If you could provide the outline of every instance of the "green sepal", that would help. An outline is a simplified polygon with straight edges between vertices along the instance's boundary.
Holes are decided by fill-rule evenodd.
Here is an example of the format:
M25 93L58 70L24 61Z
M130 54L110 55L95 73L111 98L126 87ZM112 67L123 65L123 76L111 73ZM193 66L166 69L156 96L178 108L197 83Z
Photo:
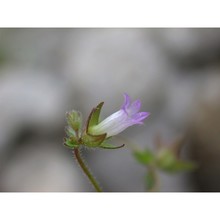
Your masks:
M92 135L87 133L87 134L85 133L82 137L82 142L85 146L92 147L100 146L105 139L107 134L105 133L106 134L96 135Z
M99 118L102 107L104 103L105 102L102 102L99 104L94 108L93 109L90 114L87 122L86 129L87 133L89 133L89 128L98 124L99 122Z
M144 165L149 165L153 163L154 163L155 159L155 157L153 153L149 150L145 149L147 150L142 151L138 150L133 152L134 157L135 157L138 162Z
M101 145L104 140L105 140L107 135L106 133L98 135L93 135L89 133L89 128L93 126L98 124L99 122L99 118L102 107L104 103L105 102L102 102L96 106L91 112L88 118L85 131L84 130L84 135L82 137L82 141L85 146L92 147L97 147Z
M111 144L104 142L98 147L105 149L116 149L121 148L125 146L125 144L123 144L119 146L115 146Z
M70 139L72 138L64 138L64 145L69 148L72 149L76 148L80 145L72 140Z

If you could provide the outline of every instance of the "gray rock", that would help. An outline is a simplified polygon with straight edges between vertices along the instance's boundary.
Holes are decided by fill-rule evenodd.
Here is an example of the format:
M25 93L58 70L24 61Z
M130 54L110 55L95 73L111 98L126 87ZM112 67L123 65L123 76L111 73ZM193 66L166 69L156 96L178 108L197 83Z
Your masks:
M219 51L220 47L220 33L219 29L213 28L204 29L182 28L167 28L163 29L154 29L155 39L161 46L161 50L163 48L166 52L168 57L171 57L172 62L179 64L183 68L187 68L191 67L200 68L207 65L212 65L220 60L220 55Z
M7 164L1 168L1 178L0 183L1 191L9 191L15 192L19 191L26 192L51 192L62 191L60 192L69 191L85 191L89 189L88 185L85 178L81 174L72 156L63 150L62 146L57 145L57 143L50 142L34 141L35 142L30 142L18 147L14 151L8 158Z
M220 126L220 106L219 102L220 96L220 81L219 70L217 70L215 74L210 74L201 86L198 99L197 107L194 112L192 119L191 117L192 122L190 125L189 133L191 154L192 158L198 163L199 167L194 174L193 178L198 191L215 191L215 192L220 190L220 180L219 176L220 166L219 159L220 161L220 138L219 134Z
M69 49L65 67L66 67L65 74L76 88L77 87L80 95L80 99L88 106L93 106L101 100L106 100L107 113L110 113L111 106L116 107L120 106L122 101L122 95L125 91L134 98L140 98L147 103L153 103L157 100L162 98L163 92L159 93L157 88L159 87L161 91L165 90L166 82L165 58L145 30L139 29L84 29L79 31L77 36L74 32L72 35L72 43Z

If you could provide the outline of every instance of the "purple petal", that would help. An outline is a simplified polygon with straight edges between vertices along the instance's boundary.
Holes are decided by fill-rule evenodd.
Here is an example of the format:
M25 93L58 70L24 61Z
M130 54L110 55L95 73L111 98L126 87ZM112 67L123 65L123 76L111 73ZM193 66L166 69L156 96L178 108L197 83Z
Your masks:
M128 94L124 93L124 102L121 108L121 109L126 110L129 106L131 102L130 96Z
M143 120L149 116L151 114L148 112L139 112L139 111L141 107L141 102L139 99L134 101L135 102L131 103L131 99L129 95L125 93L124 96L124 102L120 110L114 113L102 121L97 125L94 126L90 128L90 132L95 135L100 134L107 133L107 137L110 137L116 135L126 129L126 128L136 124L143 124Z
M131 105L127 110L127 112L131 115L135 114L140 110L141 106L141 102L138 98L138 100L134 101Z
M151 114L148 112L141 112L137 113L132 116L132 120L136 121L138 124L140 122L149 116Z

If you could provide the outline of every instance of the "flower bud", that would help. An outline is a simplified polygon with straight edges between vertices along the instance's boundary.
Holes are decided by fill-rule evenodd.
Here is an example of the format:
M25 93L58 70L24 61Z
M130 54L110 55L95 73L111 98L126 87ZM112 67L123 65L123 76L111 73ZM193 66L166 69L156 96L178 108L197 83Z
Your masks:
M68 111L66 115L67 117L67 122L70 127L75 131L79 131L81 129L82 125L82 116L81 112L73 110L74 111L69 112Z

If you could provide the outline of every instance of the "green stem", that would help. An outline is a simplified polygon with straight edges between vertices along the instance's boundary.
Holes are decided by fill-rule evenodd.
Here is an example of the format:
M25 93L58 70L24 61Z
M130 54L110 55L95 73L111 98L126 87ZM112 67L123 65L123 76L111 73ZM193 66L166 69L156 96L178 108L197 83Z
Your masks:
M151 179L147 186L149 192L159 192L160 190L160 182L158 172L155 166L154 165L152 166L148 166L148 173L147 175L149 179Z
M78 148L75 148L74 151L75 156L79 164L83 171L86 175L96 190L98 192L102 192L102 189L101 188L91 173L85 164L82 158L81 157L80 153Z

